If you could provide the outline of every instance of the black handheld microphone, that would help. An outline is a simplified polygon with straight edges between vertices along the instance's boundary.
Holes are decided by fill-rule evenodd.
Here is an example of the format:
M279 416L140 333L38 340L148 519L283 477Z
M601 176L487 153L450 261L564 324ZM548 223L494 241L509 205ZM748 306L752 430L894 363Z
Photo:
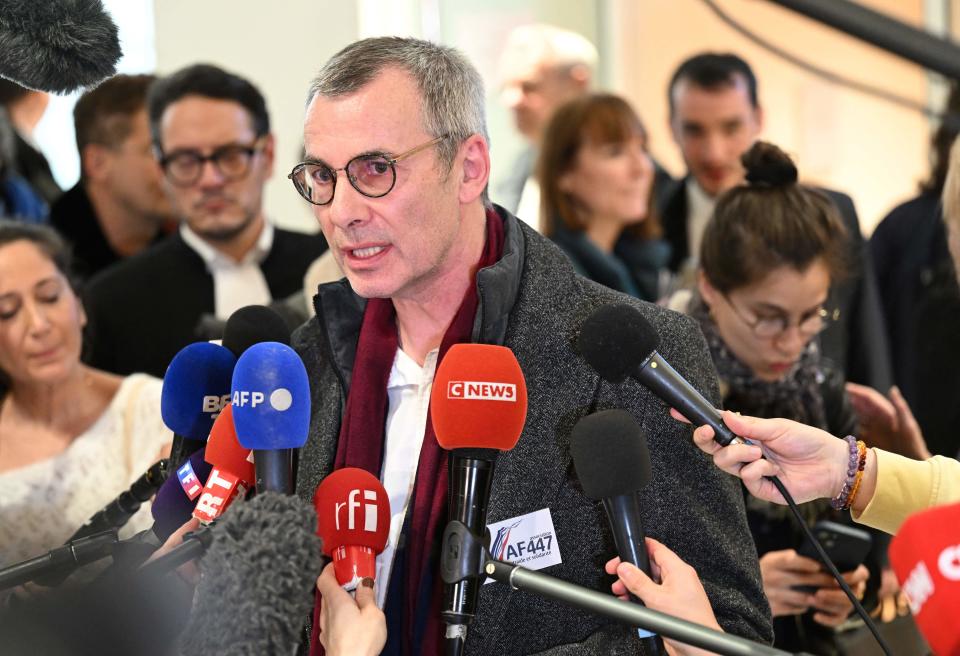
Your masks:
M0 75L32 89L57 93L68 93L86 86L96 84L115 73L115 65L122 55L117 27L99 0L6 0L0 9Z
M695 425L708 425L714 429L716 441L725 447L735 440L741 441L722 421L720 413L706 398L674 369L656 350L659 345L659 335L637 309L625 304L604 306L593 312L583 324L578 340L578 347L583 356L602 378L612 383L620 383L631 374L661 399L675 408Z
M123 492L115 499L95 514L69 538L68 542L113 528L122 528L131 517L140 509L141 505L152 497L168 478L168 459L162 459L153 465L131 485L129 489Z
M40 556L0 569L0 590L11 588L44 576L66 576L77 568L110 555L118 541L117 530L114 528L100 533L69 542Z
M651 477L651 468L645 435L631 415L624 410L607 410L583 417L574 427L571 439L571 452L576 472L587 498L602 501L614 539L618 554L622 561L633 564L650 576L651 571L642 524L638 492L647 485ZM641 630L640 635L647 654L666 654L661 637ZM631 601L643 603L631 594Z

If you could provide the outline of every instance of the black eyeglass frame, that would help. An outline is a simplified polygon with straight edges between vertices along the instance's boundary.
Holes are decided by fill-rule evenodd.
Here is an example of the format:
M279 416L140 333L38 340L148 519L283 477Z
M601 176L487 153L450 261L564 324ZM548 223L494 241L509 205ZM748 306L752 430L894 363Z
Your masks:
M397 178L396 163L440 143L449 137L449 134L444 134L392 157L384 153L364 153L351 158L344 167L334 168L325 163L317 161L306 161L298 163L287 176L293 184L299 195L313 205L322 206L330 204L334 200L338 177L338 172L344 172L350 185L360 194L369 198L380 198L386 196L395 187ZM369 161L376 158L380 158L389 165L392 177L389 187L382 193L371 194L358 187L355 176L349 172L349 168L357 161ZM323 202L316 202L310 198L295 177L309 166L316 166L323 167L332 174L332 184L329 199Z
M217 147L208 155L203 155L193 150L180 150L170 154L160 153L158 160L166 178L174 185L185 188L194 185L202 177L205 164L211 162L223 178L228 181L235 181L243 178L249 173L251 163L255 155L262 150L262 140L265 135L261 135L248 145L244 144L232 143ZM191 155L197 163L196 173L190 181L179 179L171 175L169 171L169 165L172 160L183 155ZM243 153L245 157L245 163L242 173L236 174L228 174L221 166L220 160L228 153Z
M792 326L796 326L801 335L808 337L813 337L824 331L831 323L839 320L840 309L828 310L821 305L817 310L806 319L793 323L788 317L781 315L775 320L780 323L781 327L777 332L769 335L758 332L758 326L768 319L757 318L752 322L746 318L726 293L721 293L721 295L737 317L748 327L755 336L761 339L780 339ZM821 326L814 332L805 331L802 327L803 323L817 317L821 320Z

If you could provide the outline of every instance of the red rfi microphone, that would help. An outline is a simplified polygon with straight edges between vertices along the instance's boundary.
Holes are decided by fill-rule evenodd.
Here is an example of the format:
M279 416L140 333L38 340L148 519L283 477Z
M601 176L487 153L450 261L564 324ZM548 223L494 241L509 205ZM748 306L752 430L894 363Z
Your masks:
M363 578L376 578L376 556L382 552L386 544L391 520L389 500L385 489L377 478L365 470L348 467L333 472L322 481L314 494L314 503L318 520L318 534L322 541L322 552L333 559L337 579L343 588L349 591L354 590Z
M474 449L510 450L516 445L524 426L527 407L527 391L522 371L512 351L506 347L482 344L457 344L451 346L437 370L432 390L430 410L434 428L440 446L447 450Z
M213 467L192 514L204 524L208 524L220 516L235 498L244 496L255 483L255 469L250 450L241 446L237 438L234 425L231 404L226 404L213 424L206 446L205 460Z
M960 624L956 621L960 615L960 503L928 509L910 516L904 523L892 541L888 550L889 560L906 595L916 622L936 656L960 656Z
M468 626L474 616L481 584L478 574L483 555L475 548L464 548L464 529L477 538L485 534L487 506L498 452L513 449L522 433L527 411L527 392L524 378L517 359L508 347L480 344L457 344L450 348L439 366L432 386L430 412L436 437L441 447L451 451L448 466L448 524L444 531L441 553L441 576L445 582L442 616L447 626L447 653L462 653Z

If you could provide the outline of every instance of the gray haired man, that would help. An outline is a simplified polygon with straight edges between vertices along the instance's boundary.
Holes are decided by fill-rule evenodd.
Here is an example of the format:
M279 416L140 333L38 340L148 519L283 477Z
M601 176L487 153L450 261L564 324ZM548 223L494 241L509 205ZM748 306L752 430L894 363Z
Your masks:
M716 380L702 336L690 319L616 293L577 276L560 251L485 197L490 165L480 75L456 50L413 39L386 37L359 41L342 50L323 67L311 87L305 123L306 159L290 175L298 191L309 201L346 279L320 286L314 301L318 314L293 336L311 378L313 409L310 435L299 459L297 493L308 501L325 475L343 466L361 466L383 480L393 513L387 548L378 558L378 603L386 615L388 635L385 653L438 653L444 633L439 614L442 586L438 574L439 533L446 521L446 459L430 428L427 403L436 365L452 342L501 344L513 350L527 378L529 407L525 428L515 448L499 457L488 507L488 523L513 525L510 541L550 533L550 553L527 563L551 575L599 590L609 587L602 564L616 552L601 506L585 497L571 469L569 438L575 421L598 408L625 408L649 435L654 477L642 495L645 529L697 569L723 629L757 640L771 640L770 611L762 592L756 554L747 526L739 486L712 467L691 444L690 428L671 419L664 406L635 381L615 386L603 382L573 348L581 323L593 310L608 303L628 303L640 310L662 336L662 354L713 402L719 400ZM532 653L626 654L638 652L636 631L496 585L484 585L466 644L467 654ZM328 611L331 600L314 617L313 639L329 646L337 613Z

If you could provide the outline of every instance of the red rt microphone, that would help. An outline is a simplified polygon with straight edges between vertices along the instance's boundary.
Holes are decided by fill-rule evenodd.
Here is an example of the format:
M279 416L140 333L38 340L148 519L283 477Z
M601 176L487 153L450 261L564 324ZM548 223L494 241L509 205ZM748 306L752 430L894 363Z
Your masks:
M960 503L929 509L910 516L904 523L892 541L888 551L889 560L908 599L917 624L935 654L939 656L960 656L960 627L957 622L960 605Z
M376 578L376 556L382 552L387 541L391 518L389 501L386 491L378 479L365 470L347 467L333 472L322 481L314 494L314 504L318 519L318 534L322 541L322 552L333 559L337 579L343 588L349 591L354 590L363 578Z
M464 527L475 537L483 536L486 529L486 515L496 457L499 452L513 449L520 436L526 419L527 393L524 377L514 354L507 347L479 344L457 344L450 348L438 368L432 388L430 412L436 437L441 447L451 451L448 469L448 517L450 522L445 530L441 554L441 574L446 584L442 616L447 624L448 653L461 653L466 637L466 627L474 616L480 585L479 576L483 553L464 531Z
M207 524L220 517L234 499L243 496L255 483L255 469L250 449L242 447L237 438L233 418L232 404L227 404L223 408L214 423L207 442L204 459L212 468L192 515L203 523Z

